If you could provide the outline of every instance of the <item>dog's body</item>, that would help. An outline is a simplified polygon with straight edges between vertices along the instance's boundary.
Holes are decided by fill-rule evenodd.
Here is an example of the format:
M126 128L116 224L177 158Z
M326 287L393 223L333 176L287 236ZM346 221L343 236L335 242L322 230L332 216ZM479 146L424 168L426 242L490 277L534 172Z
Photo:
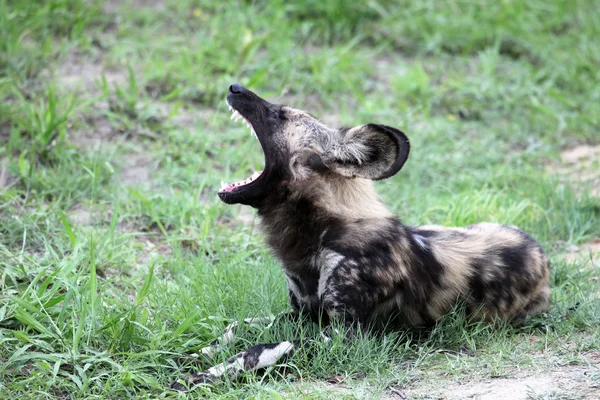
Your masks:
M437 226L406 227L384 206L374 191L372 181L390 177L400 170L408 157L409 145L405 135L394 128L371 124L349 129L332 130L304 111L269 103L239 85L231 85L227 103L243 117L257 135L265 153L265 170L239 183L225 185L218 194L224 202L251 205L257 209L270 246L281 261L288 282L290 305L298 314L306 314L326 324L334 318L350 325L363 327L377 325L418 327L431 325L460 301L475 318L517 320L548 309L550 298L548 259L537 242L518 228L496 224L482 223L463 228L448 228ZM279 344L259 345L206 372L189 376L189 383L209 381L224 374L233 376L242 371L271 365L292 352L297 343L285 342ZM207 350L232 339L226 335Z
M346 323L358 322L362 327L379 323L391 326L429 327L460 301L464 302L471 313L489 319L497 316L506 319L521 319L532 313L546 310L549 301L548 260L535 241L518 229L492 224L479 224L464 228L444 228L436 226L406 227L396 218L391 216L383 219L362 219L321 230L323 235L303 239L293 230L287 237L271 232L269 242L283 261L284 271L288 282L290 303L295 310L309 313L315 321L319 318L342 318ZM314 226L311 218L307 216L305 223Z

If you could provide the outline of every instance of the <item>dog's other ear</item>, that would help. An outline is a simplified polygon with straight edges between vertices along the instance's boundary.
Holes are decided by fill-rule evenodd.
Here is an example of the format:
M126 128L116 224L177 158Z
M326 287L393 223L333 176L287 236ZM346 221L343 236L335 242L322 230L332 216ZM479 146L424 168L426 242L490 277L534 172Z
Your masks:
M339 140L335 141L320 157L322 163L328 170L350 178L357 177L378 180L389 178L398 172L407 160L410 148L408 139L404 133L394 128L388 126L375 124L369 124L339 131Z

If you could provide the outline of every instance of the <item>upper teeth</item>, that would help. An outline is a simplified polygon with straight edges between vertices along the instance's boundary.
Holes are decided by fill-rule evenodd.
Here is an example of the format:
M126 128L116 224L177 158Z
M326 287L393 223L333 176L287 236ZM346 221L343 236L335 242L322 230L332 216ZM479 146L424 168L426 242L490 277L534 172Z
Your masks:
M252 135L257 136L257 135L254 129L250 123L236 110L227 103L226 103L229 109L231 110L232 114L230 119L231 119L236 121L240 119L240 118L244 120L250 129Z
M231 119L233 119L237 121L240 118L242 118L241 114L236 110L232 110L232 114Z

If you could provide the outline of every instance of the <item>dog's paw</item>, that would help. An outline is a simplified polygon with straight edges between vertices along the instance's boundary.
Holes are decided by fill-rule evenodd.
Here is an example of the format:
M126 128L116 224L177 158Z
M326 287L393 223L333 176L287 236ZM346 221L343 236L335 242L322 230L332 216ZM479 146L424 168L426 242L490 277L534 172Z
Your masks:
M174 382L169 385L169 388L173 390L182 392L186 392L188 391L188 387L187 384L184 379L180 379Z
M178 391L187 392L192 386L202 384L210 384L214 383L217 379L217 377L209 373L202 372L196 373L171 383L170 388L173 390Z

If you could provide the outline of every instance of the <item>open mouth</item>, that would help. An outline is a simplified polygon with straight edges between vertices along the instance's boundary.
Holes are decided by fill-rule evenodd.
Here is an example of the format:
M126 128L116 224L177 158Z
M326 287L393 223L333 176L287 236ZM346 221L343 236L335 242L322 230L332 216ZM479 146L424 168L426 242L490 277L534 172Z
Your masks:
M252 184L261 177L263 171L255 171L252 175L245 179L237 182L229 183L221 182L221 187L218 193L228 193L233 192L246 187ZM238 111L231 106L228 101L225 102L232 113L231 118L236 121L241 120L245 122L249 128L251 133L254 137L259 138L255 130L250 121L243 115Z

